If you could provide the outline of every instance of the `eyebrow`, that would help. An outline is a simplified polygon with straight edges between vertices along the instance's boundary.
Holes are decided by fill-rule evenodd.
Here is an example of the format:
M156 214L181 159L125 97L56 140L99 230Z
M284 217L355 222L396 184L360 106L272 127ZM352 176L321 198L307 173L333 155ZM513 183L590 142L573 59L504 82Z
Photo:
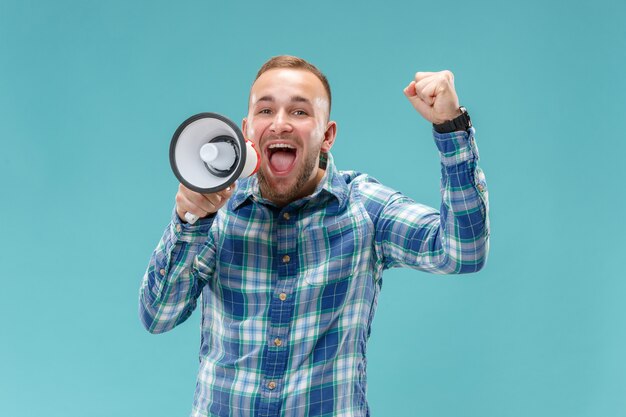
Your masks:
M292 96L290 99L291 102L297 102L306 103L310 105L311 105L311 101L308 99L304 97L300 96ZM256 104L263 101L270 102L275 102L275 100L273 96L265 95L267 96L263 96L257 100L255 104Z

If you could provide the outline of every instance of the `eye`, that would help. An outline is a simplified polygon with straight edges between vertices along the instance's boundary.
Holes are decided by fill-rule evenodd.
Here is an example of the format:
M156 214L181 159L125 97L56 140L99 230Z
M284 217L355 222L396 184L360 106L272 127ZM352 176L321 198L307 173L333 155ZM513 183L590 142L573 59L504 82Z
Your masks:
M258 114L271 114L271 109L267 108L264 108L260 110L259 109Z
M304 110L297 110L293 112L294 115L299 116L303 116L308 115Z

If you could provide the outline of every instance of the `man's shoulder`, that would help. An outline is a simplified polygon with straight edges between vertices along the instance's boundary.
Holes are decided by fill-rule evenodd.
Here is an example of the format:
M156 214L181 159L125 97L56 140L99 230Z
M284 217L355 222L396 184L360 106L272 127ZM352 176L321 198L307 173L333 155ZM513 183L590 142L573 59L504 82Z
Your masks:
M356 194L363 197L380 201L386 201L394 195L398 193L397 191L384 185L374 177L370 176L369 174L351 170L346 171L339 171L339 175L348 187L351 195Z
M353 170L342 170L338 171L338 175L347 186L352 187L358 187L362 185L367 183L380 184L380 182L375 178L366 173L361 172Z

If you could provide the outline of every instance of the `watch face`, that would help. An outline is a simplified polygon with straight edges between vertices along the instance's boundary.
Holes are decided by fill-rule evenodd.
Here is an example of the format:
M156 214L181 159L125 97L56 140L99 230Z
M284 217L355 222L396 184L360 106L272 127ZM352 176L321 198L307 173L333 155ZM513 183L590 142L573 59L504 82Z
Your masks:
M464 128L468 129L473 126L472 125L471 120L466 108L462 106L461 105L460 109L462 113L461 116L462 116L463 124L465 125Z

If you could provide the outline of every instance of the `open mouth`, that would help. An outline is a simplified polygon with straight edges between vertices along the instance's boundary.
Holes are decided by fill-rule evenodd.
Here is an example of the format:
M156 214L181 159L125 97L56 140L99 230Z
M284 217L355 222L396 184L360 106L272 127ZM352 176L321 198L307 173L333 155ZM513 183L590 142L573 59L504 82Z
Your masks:
M271 170L277 174L286 174L291 170L295 162L297 154L297 150L296 147L286 143L276 143L268 145L266 153Z

